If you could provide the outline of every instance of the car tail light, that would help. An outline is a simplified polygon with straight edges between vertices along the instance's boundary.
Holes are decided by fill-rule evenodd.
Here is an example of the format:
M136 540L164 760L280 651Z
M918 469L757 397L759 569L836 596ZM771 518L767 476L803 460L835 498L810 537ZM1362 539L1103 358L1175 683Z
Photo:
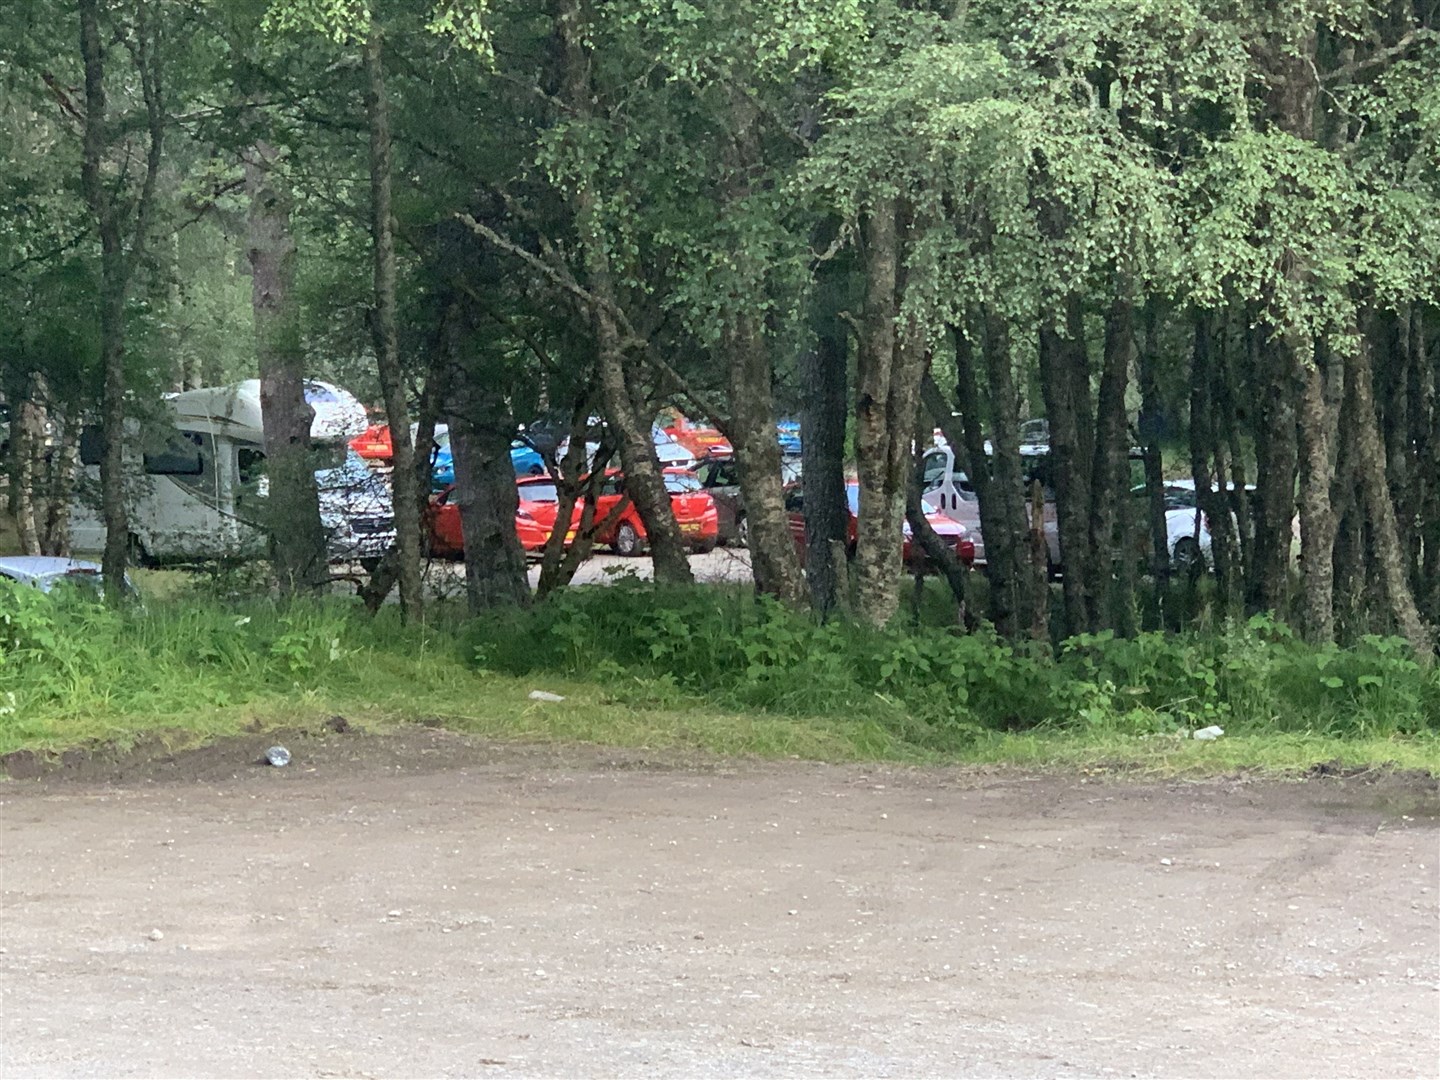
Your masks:
M960 561L967 566L973 565L976 557L976 549L974 541L968 538L960 538L957 543L957 551Z
M521 509L516 512L517 519L535 523L536 519L527 511Z

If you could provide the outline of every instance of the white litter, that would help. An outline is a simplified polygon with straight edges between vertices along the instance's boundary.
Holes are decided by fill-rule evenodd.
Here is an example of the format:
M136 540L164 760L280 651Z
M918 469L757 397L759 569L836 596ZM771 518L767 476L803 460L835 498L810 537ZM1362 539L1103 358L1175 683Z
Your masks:
M537 701L550 702L563 702L566 697L551 692L540 690L533 690L528 694L529 699Z
M1216 740L1224 734L1224 730L1220 726L1212 725L1195 731L1192 737L1197 740L1208 741Z

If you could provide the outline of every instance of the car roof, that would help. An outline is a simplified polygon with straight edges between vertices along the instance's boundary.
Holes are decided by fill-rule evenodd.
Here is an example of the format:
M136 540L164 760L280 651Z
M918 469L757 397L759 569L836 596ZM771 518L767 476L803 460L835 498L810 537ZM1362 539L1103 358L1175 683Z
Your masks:
M33 578L57 576L73 572L100 572L101 566L97 563L64 557L46 556L0 556L0 572L10 576Z
M99 576L102 567L97 563L63 557L43 556L0 556L0 576L47 591L52 584L70 575Z

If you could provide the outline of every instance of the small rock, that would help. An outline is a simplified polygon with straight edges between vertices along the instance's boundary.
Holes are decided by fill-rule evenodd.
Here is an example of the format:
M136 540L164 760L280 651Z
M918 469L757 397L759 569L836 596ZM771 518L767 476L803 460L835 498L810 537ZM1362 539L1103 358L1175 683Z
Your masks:
M265 756L266 761L272 766L277 767L283 767L289 764L291 757L290 752L285 747L277 745L271 747L266 751Z
M799 912L795 909L789 909L787 913L790 916L796 916Z
M540 690L532 690L527 697L531 700L556 703L565 701L565 697L551 692Z
M1173 861L1169 858L1163 858L1160 860L1160 864L1167 867L1173 865Z
M164 938L163 932L160 929L156 928L150 931L148 935L149 940L158 942Z
M398 918L402 917L403 913L400 909L387 911L387 917L392 918Z

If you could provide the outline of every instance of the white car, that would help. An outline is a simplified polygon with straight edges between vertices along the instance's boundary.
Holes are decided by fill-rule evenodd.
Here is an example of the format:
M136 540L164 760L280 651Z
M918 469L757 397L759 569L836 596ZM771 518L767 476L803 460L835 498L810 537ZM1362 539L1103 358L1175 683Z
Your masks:
M64 557L42 556L0 556L0 577L48 593L60 583L70 583L99 591L102 582L101 567L98 563ZM127 577L126 592L135 593L134 587Z
M1192 478L1165 481L1163 488L1167 542L1172 566L1179 570L1202 570L1211 567L1211 538L1208 517L1199 510L1196 486ZM1132 489L1132 494L1140 501L1148 496L1145 487L1141 485ZM1253 498L1257 488L1253 485L1245 485L1246 498ZM1235 490L1233 483L1226 486L1232 495ZM1232 512L1232 526L1236 522Z

